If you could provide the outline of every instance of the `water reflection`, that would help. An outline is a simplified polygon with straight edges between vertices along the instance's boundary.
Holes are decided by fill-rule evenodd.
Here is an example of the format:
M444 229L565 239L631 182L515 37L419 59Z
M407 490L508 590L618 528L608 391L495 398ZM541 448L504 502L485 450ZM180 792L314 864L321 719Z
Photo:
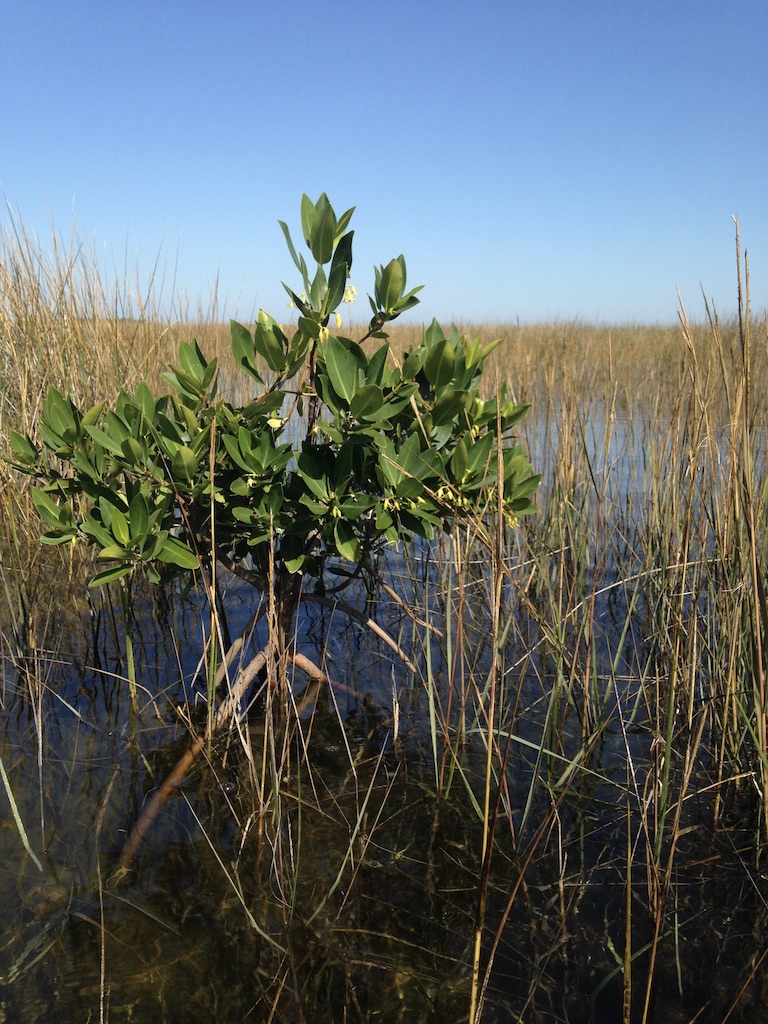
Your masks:
M479 806L486 763L478 705L491 658L487 558L468 563L459 588L448 542L393 556L386 571L394 589L429 613L444 634L428 639L386 596L368 608L432 677L432 690L376 640L325 608L301 609L301 647L344 686L307 707L283 750L276 750L257 713L217 744L164 807L124 884L111 884L115 864L143 804L189 743L183 708L204 716L203 640L208 628L204 600L194 594L136 594L135 644L140 672L137 702L132 704L124 676L120 607L60 604L57 649L25 661L18 650L4 652L0 753L18 815L44 871L26 854L6 793L0 832L0 912L5 923L0 948L0 1017L10 1022L91 1020L466 1021L484 842ZM481 970L493 955L484 1021L620 1020L626 998L640 1020L653 922L649 818L661 742L647 687L669 662L654 617L657 591L635 541L653 496L645 473L668 449L645 446L643 426L606 415L592 415L567 490L542 452L548 489L579 508L595 536L602 527L611 544L577 551L574 539L557 537L545 513L532 525L551 547L551 574L505 590L505 662L495 750L496 846L490 866ZM729 792L718 820L704 761L681 808L668 922L662 935L652 1020L721 1021L743 988L731 1020L759 1020L767 985L768 889L753 848L754 796L746 784ZM254 615L251 592L233 584L226 595L230 632L237 636ZM562 602L561 632L553 635L547 611L554 592ZM570 610L594 594L589 633ZM635 955L632 993L622 987L624 948ZM698 605L687 593L681 607L696 630ZM447 723L433 744L432 717ZM567 421L547 428L578 437ZM259 626L250 644L254 652L265 639ZM523 562L510 537L510 565ZM460 749L459 769L447 754Z

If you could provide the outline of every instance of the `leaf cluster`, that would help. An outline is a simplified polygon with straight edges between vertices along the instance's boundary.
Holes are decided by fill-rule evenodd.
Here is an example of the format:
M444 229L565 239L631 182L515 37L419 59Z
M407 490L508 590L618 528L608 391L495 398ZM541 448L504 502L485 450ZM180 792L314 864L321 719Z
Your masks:
M325 569L344 559L364 571L377 544L433 536L463 517L480 515L490 505L513 521L528 511L539 479L510 433L528 408L506 400L503 387L491 400L480 398L479 385L485 359L494 347L431 323L417 348L394 354L383 326L417 303L417 289L407 290L404 256L376 268L371 320L365 335L356 341L329 330L330 321L347 292L352 264L351 208L338 219L325 194L315 204L304 195L301 205L302 234L315 268L295 247L286 224L280 223L303 286L301 295L285 286L299 314L296 327L289 331L261 310L253 329L231 322L231 346L237 366L256 382L254 399L240 406L217 398L217 360L207 360L197 343L180 343L178 361L163 375L169 392L156 396L144 382L131 394L121 391L110 409L104 402L84 411L52 387L45 398L38 439L11 433L12 464L37 479L33 498L46 527L45 543L85 542L105 565L91 583L98 586L139 569L155 584L189 573L214 556L264 589L272 573L312 575L322 589Z

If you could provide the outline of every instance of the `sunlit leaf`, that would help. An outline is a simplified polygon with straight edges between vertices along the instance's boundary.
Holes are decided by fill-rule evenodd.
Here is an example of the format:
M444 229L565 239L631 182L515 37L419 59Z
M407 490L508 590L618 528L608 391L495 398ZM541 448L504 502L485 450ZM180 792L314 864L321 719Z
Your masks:
M128 575L133 569L133 564L128 564L114 567L103 571L94 576L89 582L88 586L92 589L120 579Z
M98 420L103 410L105 403L100 401L90 408L83 416L81 422L81 427L85 428L96 423Z
M385 310L391 310L397 302L401 298L405 282L405 276L403 266L399 260L393 259L387 266L382 269L379 293L380 306Z
M63 531L47 532L41 535L40 540L43 544L50 545L59 545L71 542L76 535L76 531L74 529Z
M282 373L285 367L286 357L280 340L273 326L257 323L255 328L254 341L256 350L275 373Z
M99 560L109 561L130 559L132 556L131 552L126 547L119 544L110 544L103 548L98 555Z
M121 510L115 508L112 513L112 517L110 526L113 536L121 546L127 548L130 543L130 533L128 525L128 520Z
M358 375L358 362L355 354L344 346L333 334L328 339L325 349L325 359L326 369L332 386L337 395L349 403L357 391Z
M422 368L424 360L424 353L418 349L408 355L403 362L402 369L402 376L404 380L413 380Z
M343 519L335 521L334 528L334 539L336 548L340 555L350 561L355 562L359 561L362 555L362 551L360 543L351 524Z
M174 537L168 537L163 546L156 556L158 560L178 566L185 569L195 569L199 567L199 560L195 554L188 545Z
M208 365L196 341L189 343L182 341L179 344L179 359L182 367L191 378L198 382L202 383L205 378L205 372Z
M134 394L134 399L141 409L144 416L148 421L153 422L156 410L156 401L148 385L144 382L140 382L136 388Z
M26 466L33 466L36 462L38 458L38 453L37 449L29 437L20 434L13 430L9 430L8 436L14 458L20 464Z
M300 213L303 237L308 246L310 243L312 229L315 217L315 205L311 200L307 194L303 194L300 205Z
M318 202L314 219L311 227L309 241L310 249L314 258L319 264L323 265L329 262L332 256L336 225L335 214L329 202L322 202L324 195Z
M454 375L455 357L453 348L447 339L443 339L431 348L427 354L424 365L424 372L430 384L436 387L444 386L452 381Z
M245 327L234 320L230 320L231 347L235 362L261 384L263 384L263 379L254 366L254 343L251 334Z
M115 440L103 430L93 425L87 425L86 429L88 434L99 444L104 448L123 459L125 454L122 447L122 443Z

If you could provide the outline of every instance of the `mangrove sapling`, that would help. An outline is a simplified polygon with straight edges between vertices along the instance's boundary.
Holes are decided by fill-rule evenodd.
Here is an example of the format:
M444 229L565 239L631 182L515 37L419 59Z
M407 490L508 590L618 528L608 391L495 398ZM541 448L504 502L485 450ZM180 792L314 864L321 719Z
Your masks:
M230 340L235 363L257 388L253 397L239 405L217 397L218 361L206 358L197 342L179 344L178 361L163 376L171 391L157 396L145 381L129 393L121 390L111 408L104 400L85 410L52 387L43 402L38 439L10 432L14 466L37 481L32 498L46 526L45 543L90 545L101 566L89 586L121 583L138 572L156 586L200 578L211 610L207 741L237 712L255 673L269 688L277 708L289 708L294 669L297 610L304 601L328 604L357 620L361 616L342 596L357 579L379 588L376 554L381 545L428 539L490 506L512 524L532 509L531 496L539 483L522 448L509 439L528 407L506 399L504 386L494 398L483 400L478 392L484 362L495 346L430 323L417 346L396 356L389 348L385 326L418 303L418 288L407 290L404 256L376 268L371 320L358 342L340 334L339 305L352 298L352 208L338 217L324 193L314 204L305 194L301 202L301 232L315 265L313 274L282 221L280 225L301 281L301 294L285 286L298 315L297 326L288 334L272 316L260 310L253 331L233 321ZM223 673L230 691L213 710L217 665L230 661L216 596L216 576L224 570L250 585L268 602L266 645L234 675ZM198 736L184 758L190 764L201 748ZM185 771L181 761L171 779L176 786ZM361 346L369 339L380 343L371 354ZM391 638L387 643L407 659Z

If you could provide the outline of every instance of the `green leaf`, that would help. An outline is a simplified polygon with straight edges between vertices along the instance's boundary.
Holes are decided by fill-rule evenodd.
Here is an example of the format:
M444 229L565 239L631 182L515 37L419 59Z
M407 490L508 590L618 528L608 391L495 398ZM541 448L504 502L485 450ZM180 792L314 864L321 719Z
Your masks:
M501 411L502 431L506 431L515 425L524 418L530 407L527 403L518 404L512 403L506 403Z
M15 460L23 466L33 466L37 462L38 456L38 452L36 447L28 436L24 436L10 429L8 435Z
M254 516L253 512L249 507L235 506L232 510L232 514L236 521L246 524L251 524L254 520Z
M284 235L286 243L294 263L300 271L301 269L300 258L295 249L288 226L284 221L278 220L278 223Z
M99 402L89 409L83 416L81 422L81 427L85 428L96 423L100 416L105 404L104 402Z
M313 310L318 311L322 314L325 299L327 295L328 286L325 272L322 266L318 265L308 293L309 305Z
M280 555L286 567L290 573L295 573L301 570L307 560L304 547L304 541L302 537L288 534L283 539L280 548Z
M358 562L363 554L359 540L356 535L352 524L343 519L339 519L334 524L334 539L337 550L341 556L352 562Z
M327 501L330 497L328 477L324 470L323 464L320 458L304 450L298 457L297 464L300 476L309 490L323 501Z
M47 425L64 441L68 444L73 444L77 437L77 425L74 407L72 403L61 395L56 388L50 387L43 405L43 418Z
M56 528L62 527L62 508L42 489L36 487L31 491L33 501L39 513L46 523Z
M64 531L49 532L42 535L40 538L41 543L48 545L60 545L69 542L76 537L76 532L73 527L72 529Z
M107 527L111 527L112 516L116 508L127 514L129 506L123 495L117 492L104 488L101 492L98 499L98 506L102 520Z
M324 265L330 261L332 256L336 227L336 220L334 211L327 199L320 207L320 203L325 196L321 196L316 208L316 213L310 233L309 243L312 254L318 264Z
M361 494L344 500L339 507L344 517L349 520L355 520L368 511L377 503L374 498L365 494Z
M130 533L127 519L123 512L116 508L113 511L110 527L113 535L119 544L125 548L128 548L130 543Z
M316 520L324 520L328 512L328 506L327 501L323 502L317 501L308 494L303 494L299 500L301 503L311 514Z
M349 276L353 262L352 245L354 235L354 231L350 231L339 238L333 255L333 259L331 265L331 275L340 268L344 268L346 276ZM348 211L351 217L352 211Z
M115 567L100 572L89 581L89 588L94 589L110 582L118 580L129 574L133 569L133 564L128 564Z
M447 339L443 339L431 348L428 353L424 365L424 372L427 379L435 388L449 384L453 378L455 365L455 354L453 348Z
M124 458L133 466L137 466L144 461L144 450L137 438L129 437L122 442L120 448Z
M223 443L230 457L236 465L247 473L252 473L254 468L252 459L246 459L242 453L237 439L231 435L225 433L222 438Z
M310 310L306 303L290 288L283 283L283 286L286 290L293 304L303 316L309 316ZM305 287L308 293L310 286L308 276L306 277Z
M179 344L179 359L182 367L190 377L199 383L204 382L206 375L206 371L208 364L203 355L196 340L192 344L182 341Z
M381 388L376 385L370 384L359 389L351 400L350 411L353 417L358 420L375 417L380 411L384 404L384 396Z
M251 494L251 485L248 479L244 477L238 477L229 484L229 493L236 495L239 497L245 497ZM232 513L236 515L237 509Z
M381 419L389 419L394 417L401 413L405 407L409 405L414 394L418 389L415 384L399 388L387 398L381 412Z
M199 567L199 561L197 557L188 545L181 541L173 537L168 537L162 548L158 553L156 557L160 561L178 566L185 569L195 569Z
M131 429L123 418L111 411L104 417L104 429L110 436L121 442L131 435Z
M463 438L459 438L456 444L450 460L450 464L453 476L457 484L461 484L465 476L467 465L467 447Z
M446 339L445 333L436 318L433 318L429 326L424 333L424 343L428 349L432 348L436 344Z
M125 547L119 544L111 544L106 546L99 552L98 557L100 560L111 561L118 560L123 561L132 557L131 552Z
M315 217L316 207L307 194L303 194L300 205L300 212L303 237L307 245L310 245L310 241L312 233L312 229Z
M154 422L156 407L156 401L148 385L144 382L140 382L136 388L134 394L134 400L141 409L144 416L149 422ZM86 418L84 417L84 424Z
M284 372L284 376L289 379L294 376L304 363L310 346L312 341L312 336L299 329L294 335L288 350L286 360L286 366Z
M323 307L323 314L328 315L334 311L343 299L347 281L351 270L352 262L352 241L354 232L350 232L341 238L334 252L328 279L328 290Z
M282 487L278 485L270 488L264 492L263 500L260 504L259 508L265 512L274 516L278 515L282 508L284 499L284 493Z
M326 369L332 386L337 395L349 404L358 389L358 362L355 354L344 346L335 336L331 335L328 339L325 348L325 359Z
M146 535L149 527L149 515L147 503L142 493L138 491L131 502L129 508L129 520L131 537L134 543Z
M497 347L501 344L501 339L495 339L482 349L481 343L479 338L475 338L467 345L465 357L467 367L470 368L476 364L482 365L489 354Z
M79 475L78 485L82 488L85 493L91 494L93 490L91 484L99 484L103 475L104 453L102 449L98 449L93 452L93 462L82 449L75 449L70 457L71 463L77 470Z
M205 388L201 381L189 374L180 367L174 366L171 371L165 372L161 374L162 378L168 382L173 388L181 394L198 400L203 395Z
M387 311L392 310L402 295L405 283L405 275L403 265L398 259L393 259L386 267L382 268L378 296L379 306Z
M159 413L157 419L157 428L162 439L172 442L175 445L181 443L181 435L176 424L171 421L166 415Z
M245 327L234 320L230 320L231 347L235 361L259 383L263 385L263 379L256 369L253 363L255 349L253 339L249 331Z
M182 445L175 454L172 461L172 471L175 478L187 481L192 480L196 472L199 461L193 450L187 446Z
M383 345L373 354L368 362L368 366L365 373L366 379L369 384L375 384L381 386L384 381L391 383L391 374L385 375L387 357L389 353L389 344L388 342Z
M86 515L83 524L83 532L94 540L104 548L109 546L113 540L112 536L105 527L90 515Z
M336 224L335 243L339 242L345 234L345 233L355 209L355 207L351 207L341 215ZM351 265L351 252L350 254L350 267Z
M440 426L444 424L452 423L463 410L467 396L467 392L450 390L451 391L444 392L436 402L431 412L433 426Z
M329 316L343 300L348 275L347 266L343 264L334 268L331 272L328 278L327 289L323 302L321 311L324 316Z
M395 489L395 493L398 498L419 498L424 492L424 486L417 478L408 476L402 479L397 485Z
M466 477L472 478L480 474L484 480L490 466L492 449L495 436L487 432L472 445L467 448L466 466L465 471Z
M405 359L402 366L402 376L404 380L413 380L422 368L424 363L424 351L418 348L417 350L409 354Z
M419 304L420 300L416 297L417 293L423 289L423 286L418 286L405 295L399 300L393 308L392 312L397 316Z
M375 516L376 528L381 532L387 532L393 525L394 521L390 513L380 501L375 505Z
M286 356L275 326L258 322L255 328L254 342L256 350L274 372L279 374L284 371L286 363Z
M242 410L243 416L250 424L257 419L268 418L280 409L284 401L284 397L282 391L272 391L264 394L248 404Z

